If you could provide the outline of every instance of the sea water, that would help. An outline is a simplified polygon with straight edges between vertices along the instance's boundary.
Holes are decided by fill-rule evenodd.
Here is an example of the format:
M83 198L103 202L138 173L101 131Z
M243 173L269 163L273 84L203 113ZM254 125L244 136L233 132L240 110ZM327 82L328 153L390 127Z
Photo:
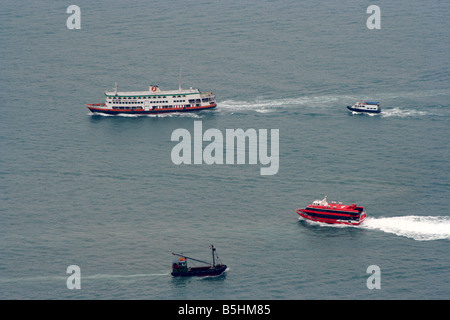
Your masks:
M441 1L379 1L381 28L371 30L366 27L368 2L234 1L78 1L82 29L67 29L69 3L40 1L3 1L0 10L0 107L2 111L0 118L0 298L6 299L450 299L449 241L450 225L448 202L450 198L449 149L450 104L449 5ZM279 170L275 175L261 176L259 164L175 164L170 157L176 143L170 137L177 128L193 131L195 121L224 133L229 129L279 130ZM191 114L170 114L154 116L104 116L91 114L84 104L104 102L104 92L119 82L119 90L132 91L146 90L151 83L163 89L176 89L181 67L183 88L193 87L217 93L217 109ZM295 211L327 195L328 199L365 206L368 216L361 226L335 226L301 220ZM203 260L210 258L210 245L214 243L221 261L230 267L222 277L175 279L170 276L173 251ZM377 115L352 114L345 107L362 99L380 101L383 112ZM79 267L80 289L69 289L67 269L74 265ZM369 266L380 267L380 289L368 289Z

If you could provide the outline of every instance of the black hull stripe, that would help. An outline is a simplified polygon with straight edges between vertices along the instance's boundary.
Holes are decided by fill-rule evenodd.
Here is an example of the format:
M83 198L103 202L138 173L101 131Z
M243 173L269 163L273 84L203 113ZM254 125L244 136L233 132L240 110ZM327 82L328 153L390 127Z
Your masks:
M354 221L358 221L360 220L360 216L351 217L339 216L333 215L317 214L308 212L308 213L303 212L304 215L309 216L313 218L322 219L333 219L337 220Z
M345 211L328 209L314 208L307 208L303 210L309 212L329 213L332 214L354 215L358 215L362 214L362 212L356 211Z
M361 215L359 214L350 216L346 215L327 214L314 212L308 211L302 211L303 214L306 215L316 218L330 219L347 220L360 220Z

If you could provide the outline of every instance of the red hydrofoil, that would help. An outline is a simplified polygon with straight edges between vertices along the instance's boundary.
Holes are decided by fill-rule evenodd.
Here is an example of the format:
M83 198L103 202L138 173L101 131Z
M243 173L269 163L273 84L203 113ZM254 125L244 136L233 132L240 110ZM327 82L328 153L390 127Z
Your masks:
M306 219L314 221L332 224L358 225L362 223L366 217L366 213L364 207L358 206L356 204L346 205L342 204L341 202L337 203L334 200L331 204L327 202L327 196L322 200L316 200L304 209L297 209L296 212L301 216Z

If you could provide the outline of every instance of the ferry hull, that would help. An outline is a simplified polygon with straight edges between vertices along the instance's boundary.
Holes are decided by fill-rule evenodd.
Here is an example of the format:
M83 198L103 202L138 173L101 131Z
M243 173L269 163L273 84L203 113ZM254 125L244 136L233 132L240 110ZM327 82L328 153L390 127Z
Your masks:
M109 109L104 107L104 104L87 104L87 108L93 113L98 113L112 115L124 114L137 115L141 115L158 114L167 113L190 112L195 112L203 110L212 109L218 105L214 103L206 106L200 106L180 108L171 108L155 109L151 109L147 110L143 108L137 109Z
M358 214L345 213L337 211L319 211L316 209L307 208L305 209L298 209L296 212L302 217L308 220L325 223L332 224L357 225L361 224L365 220L366 216L365 212Z

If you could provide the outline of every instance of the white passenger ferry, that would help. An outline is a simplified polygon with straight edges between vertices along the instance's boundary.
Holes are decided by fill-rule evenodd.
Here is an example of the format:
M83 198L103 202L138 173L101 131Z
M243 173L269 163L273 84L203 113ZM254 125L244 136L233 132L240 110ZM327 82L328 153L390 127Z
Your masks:
M191 112L214 108L216 107L215 96L214 92L200 92L199 89L182 89L180 84L179 90L161 90L157 85L150 85L148 91L136 91L124 92L118 91L118 86L116 83L115 91L105 92L106 99L105 103L91 104L87 104L88 109L94 113L113 114L111 115L122 114L152 114L178 112Z

